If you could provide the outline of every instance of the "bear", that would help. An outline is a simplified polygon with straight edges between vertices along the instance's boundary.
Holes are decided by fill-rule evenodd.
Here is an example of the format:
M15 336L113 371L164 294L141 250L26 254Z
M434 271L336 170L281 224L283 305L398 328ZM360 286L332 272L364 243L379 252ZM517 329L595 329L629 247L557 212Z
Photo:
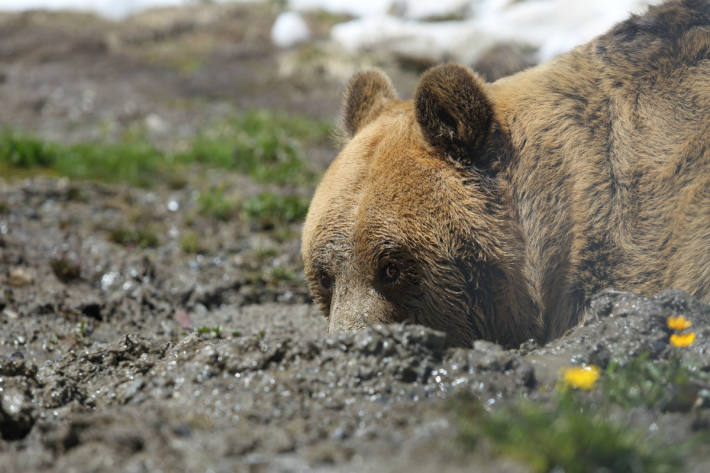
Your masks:
M424 72L411 100L400 100L388 77L377 69L360 72L350 80L343 103L344 146L325 173L314 194L303 227L301 252L311 294L327 317L329 331L356 330L372 324L417 323L443 331L450 346L469 346L479 338L514 347L532 338L541 344L560 336L583 320L591 295L608 287L650 295L665 288L680 289L703 301L710 302L710 0L677 0L658 5L615 26L609 32L548 62L488 84L464 65L440 64Z

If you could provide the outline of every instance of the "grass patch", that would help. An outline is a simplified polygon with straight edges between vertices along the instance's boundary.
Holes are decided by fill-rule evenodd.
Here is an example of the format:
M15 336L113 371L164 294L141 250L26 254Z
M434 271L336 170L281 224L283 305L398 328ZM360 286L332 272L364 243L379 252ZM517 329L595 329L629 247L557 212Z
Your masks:
M159 182L184 184L186 169L196 164L221 168L247 174L259 182L272 183L313 184L317 175L307 167L303 149L305 145L326 142L330 134L331 126L302 117L295 117L278 112L254 111L235 116L207 128L180 152L164 152L151 145L142 133L133 133L122 142L113 144L91 142L69 145L47 142L32 136L7 131L0 133L0 168L21 175L31 172L57 175L80 179L91 179L109 182L121 182L145 188Z
M206 216L213 217L219 220L226 221L235 216L239 207L239 203L236 197L226 195L223 187L219 186L201 193L198 199L198 211L201 215Z
M248 218L259 222L264 226L272 225L278 222L285 223L289 223L301 220L306 216L309 204L309 200L300 196L286 195L280 195L272 193L263 193L247 199L243 202L242 207L244 212Z
M683 364L679 359L674 357L669 360L649 360L647 355L643 355L623 365L614 362L610 363L602 378L601 386L605 397L612 402L627 408L641 405L664 410L689 411L699 397L710 397L710 394L702 396L703 391L702 386L710 385L710 376ZM709 398L704 402L710 402Z
M282 267L275 267L270 270L268 274L270 279L274 282L282 282L291 283L298 282L299 280L298 274L286 268Z
M609 422L602 412L575 399L571 392L561 395L555 407L538 405L528 401L521 401L488 414L477 401L470 398L456 400L456 410L461 442L468 448L484 439L489 440L500 453L516 458L537 472L562 471L569 473L587 473L603 471L642 471L648 473L665 473L682 471L682 461L677 447L663 448L646 439L639 433Z
M276 248L270 247L263 247L265 248L260 248L256 251L254 256L260 261L268 260L274 258L278 256L279 252Z
M72 145L64 145L46 142L30 136L7 132L0 134L0 165L14 170L47 172L76 179L94 179L109 182L125 182L137 186L146 187L161 177L169 174L164 163L164 156L156 149L145 142L131 141L115 144L84 143Z
M128 247L149 248L153 248L158 246L159 240L156 234L149 230L139 229L131 229L124 227L119 227L109 231L109 240L117 244Z
M202 336L206 336L214 338L221 338L222 334L222 330L221 326L207 327L209 326L204 326L194 329L198 334Z
M325 141L330 134L330 126L300 117L296 118L288 115L261 111L256 111L235 117L208 129L199 134L191 147L176 156L176 161L184 163L198 163L237 171L248 175L261 182L282 183L312 183L315 179L315 174L306 167L302 143L308 142L313 143Z
M185 231L180 239L180 246L182 251L187 254L194 254L203 252L203 248L201 247L200 242L199 233L192 231Z

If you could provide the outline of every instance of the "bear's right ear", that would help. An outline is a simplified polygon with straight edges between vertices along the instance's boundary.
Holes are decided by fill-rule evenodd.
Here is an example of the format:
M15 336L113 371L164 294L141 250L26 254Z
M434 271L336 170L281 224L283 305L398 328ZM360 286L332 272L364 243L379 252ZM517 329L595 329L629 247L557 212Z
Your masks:
M433 67L423 75L417 88L414 99L416 119L425 138L433 147L456 160L469 164L481 164L476 162L493 126L493 112L492 107L482 88L483 82L468 68L454 63Z
M354 134L373 119L384 103L388 101L397 99L397 95L388 77L382 72L378 70L367 70L358 73L350 79L344 98L343 119L345 129L350 136Z

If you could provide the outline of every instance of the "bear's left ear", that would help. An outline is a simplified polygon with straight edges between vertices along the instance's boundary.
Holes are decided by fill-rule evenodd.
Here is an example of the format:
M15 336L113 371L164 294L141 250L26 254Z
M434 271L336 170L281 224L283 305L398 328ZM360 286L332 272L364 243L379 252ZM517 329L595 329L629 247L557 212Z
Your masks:
M389 79L385 73L376 69L361 71L351 78L346 91L343 104L343 121L347 133L352 136L369 122L374 119L386 102L397 99L397 95Z
M446 64L429 69L422 77L414 98L416 119L426 140L434 147L458 161L468 164L476 164L476 158L480 156L481 150L490 133L493 122L493 113L491 105L482 88L483 82L468 68L455 64Z

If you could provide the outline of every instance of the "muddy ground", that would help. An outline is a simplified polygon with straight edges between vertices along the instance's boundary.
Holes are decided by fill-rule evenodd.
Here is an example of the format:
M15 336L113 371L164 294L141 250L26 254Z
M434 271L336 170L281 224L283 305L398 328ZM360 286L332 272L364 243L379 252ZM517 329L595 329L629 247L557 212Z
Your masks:
M227 221L194 216L196 182L190 180L179 190L163 184L147 189L53 177L13 175L0 179L0 472L55 471L213 471L472 471L495 472L562 471L710 471L710 384L710 308L672 289L650 298L608 290L594 298L585 324L543 348L530 343L511 351L481 340L471 349L446 349L442 334L417 326L374 327L357 334L328 336L325 322L307 295L298 253L299 222L277 229L258 226L239 218ZM272 6L205 6L142 14L121 23L109 23L90 16L36 13L0 16L0 124L64 143L92 139L117 140L137 127L159 146L171 147L188 138L206 122L252 106L286 111L334 121L344 80L360 65L375 63L389 70L403 90L410 90L417 72L365 56L327 61L327 43L278 52L267 41L275 10ZM534 463L491 433L469 433L498 413L515 423L516 406L526 398L552 412L572 394L584 407L578 409L628 432L654 466L640 461L597 468L582 457L577 469ZM683 366L684 380L651 378L623 386L619 395L604 378L612 378L613 368L641 360L653 367ZM603 369L599 385L588 392L561 392L560 370L591 363ZM159 236L155 245L118 245L109 235L121 225L150 225ZM682 349L669 344L668 316L681 314L693 322L694 343ZM186 227L199 227L199 253L185 252L179 240ZM322 169L336 152L332 145L308 149L315 168ZM229 175L234 187L258 189L258 185L243 176ZM314 17L323 40L330 18ZM638 395L650 392L649 379L662 389L653 399ZM652 457L652 452L669 448L676 451L668 457ZM218 179L208 171L198 179Z

